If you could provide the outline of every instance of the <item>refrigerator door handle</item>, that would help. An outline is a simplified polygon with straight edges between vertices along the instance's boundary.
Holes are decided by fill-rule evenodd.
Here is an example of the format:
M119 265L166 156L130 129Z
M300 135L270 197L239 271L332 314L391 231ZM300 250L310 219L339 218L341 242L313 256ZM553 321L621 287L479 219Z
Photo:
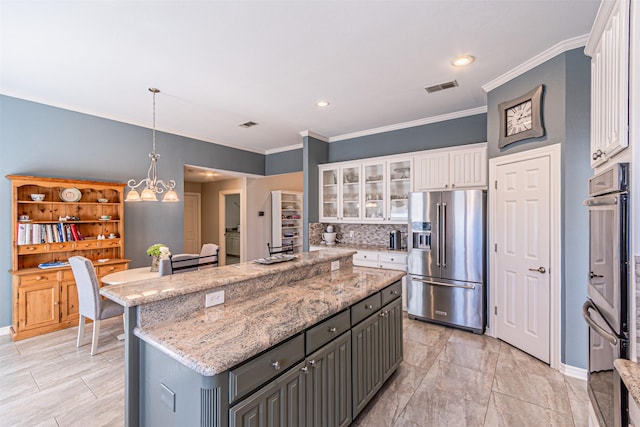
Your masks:
M585 320L588 325L599 335L614 346L618 344L618 338L614 335L610 333L596 323L591 317L589 310L592 309L597 310L595 306L591 300L587 300L583 305L582 309L582 313Z
M467 289L475 289L475 284L465 285L451 284L433 281L431 280L421 279L413 277L412 276L411 280L431 285L447 287L451 287Z
M442 203L442 225L441 240L442 262L442 267L446 267L446 203Z
M436 264L439 268L441 266L440 261L440 238L441 240L440 232L440 228L441 211L441 207L440 203L436 203L436 230L438 234L436 256Z

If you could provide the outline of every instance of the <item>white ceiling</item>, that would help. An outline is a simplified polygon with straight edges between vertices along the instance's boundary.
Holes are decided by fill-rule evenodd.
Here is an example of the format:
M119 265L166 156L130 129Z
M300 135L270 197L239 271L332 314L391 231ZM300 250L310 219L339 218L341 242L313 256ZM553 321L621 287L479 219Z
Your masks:
M157 126L159 130L262 153L301 143L300 131L307 130L330 137L486 106L486 95L481 87L560 42L590 32L600 0L314 1L14 1L0 0L0 93L151 128L152 97L147 88L154 86L162 91L157 97ZM456 79L460 87L428 95L425 87ZM476 62L465 68L455 68L449 63L458 54L474 55ZM250 120L260 124L248 130L237 125ZM314 105L320 98L332 104L324 110Z

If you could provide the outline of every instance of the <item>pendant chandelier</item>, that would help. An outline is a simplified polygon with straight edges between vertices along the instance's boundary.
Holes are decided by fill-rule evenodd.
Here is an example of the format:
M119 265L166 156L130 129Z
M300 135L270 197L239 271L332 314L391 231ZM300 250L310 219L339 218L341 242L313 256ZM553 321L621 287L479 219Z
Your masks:
M130 179L127 184L130 189L125 199L126 202L149 201L158 201L157 194L166 192L161 202L178 202L179 200L177 193L174 190L176 183L173 179L166 182L157 178L157 161L160 157L155 148L155 133L156 135L155 122L156 117L155 108L155 95L161 91L156 88L149 88L149 91L153 93L153 118L152 141L152 150L149 154L151 161L146 178L142 179L138 182L134 179ZM138 193L137 188L144 184L145 186L141 193Z

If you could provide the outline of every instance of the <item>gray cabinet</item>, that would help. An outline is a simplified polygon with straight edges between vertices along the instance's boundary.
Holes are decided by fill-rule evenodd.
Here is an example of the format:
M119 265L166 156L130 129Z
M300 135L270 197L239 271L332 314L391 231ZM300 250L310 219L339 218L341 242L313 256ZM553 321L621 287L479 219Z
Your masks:
M240 402L229 410L229 426L242 427L295 427L305 425L305 387L306 373L304 369L305 363L301 362L280 377L263 387L257 392Z
M353 417L355 418L380 388L384 382L399 365L402 360L402 312L401 299L397 298L390 303L357 325L352 328L352 351Z
M403 358L403 340L402 334L403 330L402 323L402 305L401 299L396 299L395 301L382 308L380 315L382 319L381 326L382 340L381 338L382 354L382 369L383 381L387 379L397 368L400 364Z
M351 384L352 380L351 371L351 332L347 332L307 357L306 407L307 415L307 421L305 425L317 427L333 426L337 427L349 425L352 421L351 394Z

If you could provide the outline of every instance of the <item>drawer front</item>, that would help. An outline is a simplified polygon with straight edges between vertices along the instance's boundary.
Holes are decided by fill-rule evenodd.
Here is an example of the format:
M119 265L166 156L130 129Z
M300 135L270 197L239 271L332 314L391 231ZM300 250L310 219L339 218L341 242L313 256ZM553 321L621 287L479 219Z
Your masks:
M367 262L372 262L377 263L379 255L375 252L358 251L357 253L353 255L353 259L354 263L354 265L356 261Z
M346 310L334 316L307 330L305 335L306 343L306 353L307 355L318 349L327 343L350 329L350 314L349 310Z
M407 264L391 263L387 263L379 262L378 266L377 267L384 269L395 270L402 271L406 271L407 266L405 265Z
M402 281L397 281L384 289L380 292L382 300L382 306L383 306L397 298L401 297L402 291Z
M17 246L18 250L18 255L22 255L48 252L47 249L47 245L43 244L38 244L34 245L31 244L27 245L21 245Z
M101 245L102 249L103 248L120 247L120 239L118 238L114 238L116 239L106 239L102 240Z
M101 247L101 243L100 245L101 240L93 239L91 240L84 240L76 242L78 250L79 249L80 250L95 249Z
M286 370L304 358L304 334L300 334L294 338L273 348L265 353L250 361L236 368L230 370L229 375L229 398L230 402L235 401Z
M113 264L109 265L97 266L96 272L98 277L101 277L105 275L117 272L126 270L127 268L127 264L123 263L124 264Z
M75 249L76 247L76 242L58 242L56 243L50 243L49 246L49 250L52 251L70 251Z
M41 273L37 274L20 276L20 284L23 285L41 284L50 283L56 283L58 280L58 276L57 272L51 272L47 273Z
M382 263L392 263L401 264L405 266L406 268L407 260L407 255L405 254L379 253L379 262Z
M351 308L351 324L352 326L358 323L377 311L381 306L381 300L380 293L375 293L375 294L355 304Z

